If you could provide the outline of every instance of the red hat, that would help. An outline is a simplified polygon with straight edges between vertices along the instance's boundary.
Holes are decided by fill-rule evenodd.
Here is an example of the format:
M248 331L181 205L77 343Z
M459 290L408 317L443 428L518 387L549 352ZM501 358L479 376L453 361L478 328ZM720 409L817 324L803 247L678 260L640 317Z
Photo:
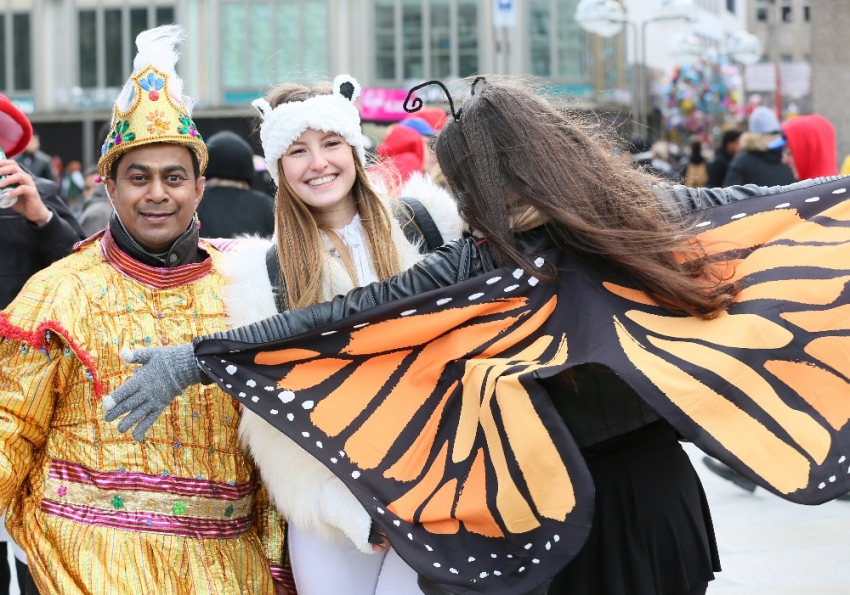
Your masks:
M442 109L434 107L429 107L418 110L415 114L415 116L424 120L437 132L441 131L448 119L447 113Z
M424 161L424 147L422 136L414 130L405 126L395 125L383 142L377 148L378 155L391 161L399 171L404 182L415 172L422 172Z
M782 126L800 181L817 177L838 175L838 164L835 128L827 119L819 115L807 115L796 117L785 122Z
M8 159L22 152L30 142L33 132L31 124L25 114L18 108L4 95L0 93L0 145Z

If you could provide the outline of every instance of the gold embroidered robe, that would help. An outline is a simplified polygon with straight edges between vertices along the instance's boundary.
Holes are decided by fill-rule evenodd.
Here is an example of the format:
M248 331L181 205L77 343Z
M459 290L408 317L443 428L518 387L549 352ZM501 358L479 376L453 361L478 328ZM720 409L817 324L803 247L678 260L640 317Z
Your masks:
M280 579L284 557L283 526L256 483L254 466L243 456L237 437L240 416L236 402L213 385L194 387L174 401L140 443L102 419L101 399L132 374L132 367L119 358L120 349L187 343L197 336L226 329L221 294L224 279L214 268L221 253L208 242L200 245L212 257L201 263L165 269L142 265L119 250L108 232L86 242L72 255L35 275L0 318L0 509L7 507L7 526L12 537L27 552L30 570L41 594L273 594L272 575Z

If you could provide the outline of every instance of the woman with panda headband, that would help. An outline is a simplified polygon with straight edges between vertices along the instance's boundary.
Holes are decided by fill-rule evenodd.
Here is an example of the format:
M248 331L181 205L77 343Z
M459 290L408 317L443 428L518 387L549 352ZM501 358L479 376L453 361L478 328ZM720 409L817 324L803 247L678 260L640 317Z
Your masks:
M406 218L393 216L401 207L375 191L366 173L366 159L358 109L353 105L361 89L352 77L338 75L331 85L282 84L254 103L261 115L260 135L270 173L278 188L276 198L276 236L271 240L247 239L220 267L231 282L225 298L231 327L257 322L280 311L313 305L355 288L396 275L422 259L418 247L407 240L403 226ZM275 506L288 521L290 557L299 594L400 595L419 592L415 574L374 530L369 515L344 484L321 463L258 416L245 409L240 426L241 441L256 462ZM403 188L403 196L413 196L428 210L444 239L458 238L461 222L450 195L419 177Z

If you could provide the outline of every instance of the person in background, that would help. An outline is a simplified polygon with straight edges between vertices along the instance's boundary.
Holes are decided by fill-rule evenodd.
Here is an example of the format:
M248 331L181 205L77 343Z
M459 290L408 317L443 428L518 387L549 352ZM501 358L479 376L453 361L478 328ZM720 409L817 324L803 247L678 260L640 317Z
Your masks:
M31 139L24 151L15 157L15 161L26 169L32 176L52 181L56 181L53 171L51 157L40 150L40 136L35 132L33 132Z
M698 138L691 142L690 148L691 152L686 170L685 185L689 187L695 188L706 187L709 176L706 161L702 154L702 143Z
M60 185L60 193L74 216L79 218L82 213L84 199L83 194L85 183L84 177L82 173L82 164L78 161L74 160L69 162L65 168Z
M210 137L207 143L209 162L206 172L206 183L204 198L198 208L198 217L201 224L200 237L215 238L233 238L247 233L269 238L274 232L274 200L266 194L250 189L256 177L252 148L244 139L230 131L221 131Z
M667 175L671 174L675 170L670 160L669 145L668 141L657 141L651 145L651 152L654 154L650 164L655 168Z
M378 145L377 150L378 156L393 164L399 173L401 185L405 183L414 173L424 173L425 155L425 144L420 133L406 125L395 125L390 131L383 142Z
M836 136L835 128L827 119L819 115L814 114L795 117L785 122L781 127L786 138L798 179L803 180L838 175Z
M83 237L78 225L60 198L58 186L49 180L34 178L23 170L14 159L0 160L0 174L9 176L0 182L0 189L18 183L9 195L17 197L17 202L9 208L0 208L0 309L4 308L13 300L30 276L71 253L75 243ZM8 157L13 157L30 145L31 126L25 115L4 96L0 94L0 112L4 116L0 122L0 146ZM16 546L5 530L5 517L0 532L0 593L8 594L11 573L7 561L7 541L15 550ZM25 555L17 548L15 556L19 590L25 595L39 595L27 568Z
M782 135L781 125L774 111L764 106L760 106L754 109L749 119L749 130L740 137L742 150L735 155L730 164L723 183L724 187L736 185L754 184L760 186L788 185L797 181L790 166L783 161L783 149L787 144Z
M84 183L82 212L79 221L84 234L89 237L106 228L113 211L104 185L96 182L97 176L97 166L91 166L84 172Z
M674 179L673 174L668 171L664 171L654 166L653 161L656 156L648 142L641 136L634 136L629 143L629 150L633 167L651 175L670 180Z
M742 134L738 129L732 129L724 132L722 136L720 146L716 149L714 160L708 164L708 187L720 187L722 186L732 158L741 150L740 138Z

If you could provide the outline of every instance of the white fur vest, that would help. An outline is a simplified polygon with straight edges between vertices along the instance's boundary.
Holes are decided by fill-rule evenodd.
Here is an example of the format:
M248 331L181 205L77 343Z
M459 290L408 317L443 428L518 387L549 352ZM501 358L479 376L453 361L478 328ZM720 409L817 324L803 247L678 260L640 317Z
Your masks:
M286 519L304 531L318 535L329 543L348 537L364 554L373 552L368 540L372 519L349 490L327 467L251 411L243 410L240 428L240 437L243 447L254 460L268 489L272 502ZM266 267L265 255L273 241L257 238L242 238L221 263L219 269L230 281L223 295L230 328L242 326L273 316L277 312ZM447 193L423 177L414 176L404 187L401 195L416 198L427 208L445 241L459 237L462 224L454 202ZM339 258L326 252L323 281L324 299L348 292L355 287ZM393 241L398 251L403 269L411 268L421 257L416 247L408 242L399 224L393 218Z

